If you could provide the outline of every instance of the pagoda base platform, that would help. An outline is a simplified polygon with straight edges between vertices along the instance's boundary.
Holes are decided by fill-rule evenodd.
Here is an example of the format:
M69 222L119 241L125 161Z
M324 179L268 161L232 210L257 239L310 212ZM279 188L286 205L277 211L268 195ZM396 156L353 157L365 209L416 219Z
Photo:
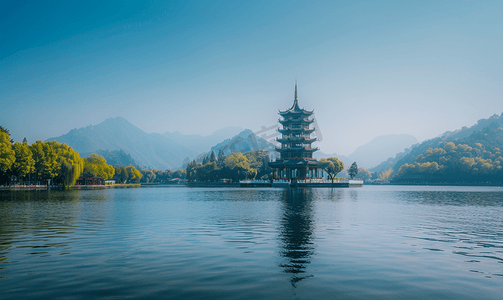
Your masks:
M337 188L360 187L364 185L362 180L349 179L347 180L337 180L332 183L328 181L318 182L292 182L284 180L285 181L275 181L271 183L270 181L266 181L244 180L239 183L240 187L275 187L279 188L298 187L321 188Z

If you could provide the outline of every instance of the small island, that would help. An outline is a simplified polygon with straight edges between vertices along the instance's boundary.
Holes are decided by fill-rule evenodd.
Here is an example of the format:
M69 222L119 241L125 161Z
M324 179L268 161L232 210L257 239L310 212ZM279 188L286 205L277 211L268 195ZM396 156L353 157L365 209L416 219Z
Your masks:
M287 185L294 187L339 187L362 186L364 181L358 179L341 179L334 177L344 169L344 164L336 158L322 159L319 161L313 157L313 153L319 149L316 147L312 147L312 143L316 142L317 138L311 138L311 134L315 131L315 128L309 126L314 122L309 118L315 111L308 111L299 107L297 88L297 84L295 84L294 102L291 108L278 112L282 118L278 121L283 127L277 130L283 135L275 140L282 145L274 150L280 153L280 158L268 163L272 170L272 179L270 184L253 181L241 181L241 186L283 186ZM323 170L327 173L331 181L326 181L323 176Z

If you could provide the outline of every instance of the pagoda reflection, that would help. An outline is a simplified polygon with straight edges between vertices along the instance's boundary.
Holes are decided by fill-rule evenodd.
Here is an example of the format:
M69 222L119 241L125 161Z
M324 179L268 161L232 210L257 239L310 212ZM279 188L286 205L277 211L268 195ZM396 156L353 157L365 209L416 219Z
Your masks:
M306 278L314 276L307 273L307 266L311 263L311 258L315 252L315 246L313 242L314 236L314 226L312 192L310 189L293 189L285 189L282 199L283 203L283 215L280 221L279 239L280 243L280 255L282 259L280 265L285 273L291 274L291 284L295 287L296 283Z

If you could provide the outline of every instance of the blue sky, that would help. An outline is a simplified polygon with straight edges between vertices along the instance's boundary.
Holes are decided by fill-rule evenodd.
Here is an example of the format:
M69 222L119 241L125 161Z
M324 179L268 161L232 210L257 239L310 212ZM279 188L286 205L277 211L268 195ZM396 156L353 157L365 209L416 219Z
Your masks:
M15 142L27 137L30 143L61 135L72 129L99 123L110 117L121 116L147 132L177 131L207 135L225 126L240 126L254 130L275 124L278 118L277 111L290 107L293 100L294 80L298 79L300 105L315 112L324 139L318 146L326 153L350 154L354 149L379 135L407 133L421 140L432 138L446 131L472 125L479 119L503 113L503 1L157 1L106 2L102 1L2 1L0 8L0 124L10 130Z

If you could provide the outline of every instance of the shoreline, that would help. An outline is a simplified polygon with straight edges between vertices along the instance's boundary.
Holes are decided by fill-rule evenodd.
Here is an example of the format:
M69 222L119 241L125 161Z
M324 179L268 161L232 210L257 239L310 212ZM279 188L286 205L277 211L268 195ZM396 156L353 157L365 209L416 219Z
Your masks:
M290 184L252 183L202 183L172 184L126 184L104 185L94 185L80 186L76 185L69 188L68 190L98 190L118 188L118 189L129 188L161 188L163 187L178 188L186 187L191 188L238 188L242 187L253 188L342 188L361 187L365 185L372 186L463 186L467 187L472 186L490 186L503 187L503 184L489 183L474 183L470 184L464 183L367 183L363 184L331 183L298 183L292 187ZM53 186L48 189L46 185L16 185L14 186L0 186L0 191L32 191L55 190L65 190L61 187L57 186Z
M0 191L4 190L9 191L7 190L14 191L30 191L37 190L35 191L44 190L65 190L60 186L52 186L48 187L47 185L15 185L11 186L0 186ZM104 185L76 185L72 186L67 190L93 190L100 189L123 188L140 188L142 184L126 184Z

